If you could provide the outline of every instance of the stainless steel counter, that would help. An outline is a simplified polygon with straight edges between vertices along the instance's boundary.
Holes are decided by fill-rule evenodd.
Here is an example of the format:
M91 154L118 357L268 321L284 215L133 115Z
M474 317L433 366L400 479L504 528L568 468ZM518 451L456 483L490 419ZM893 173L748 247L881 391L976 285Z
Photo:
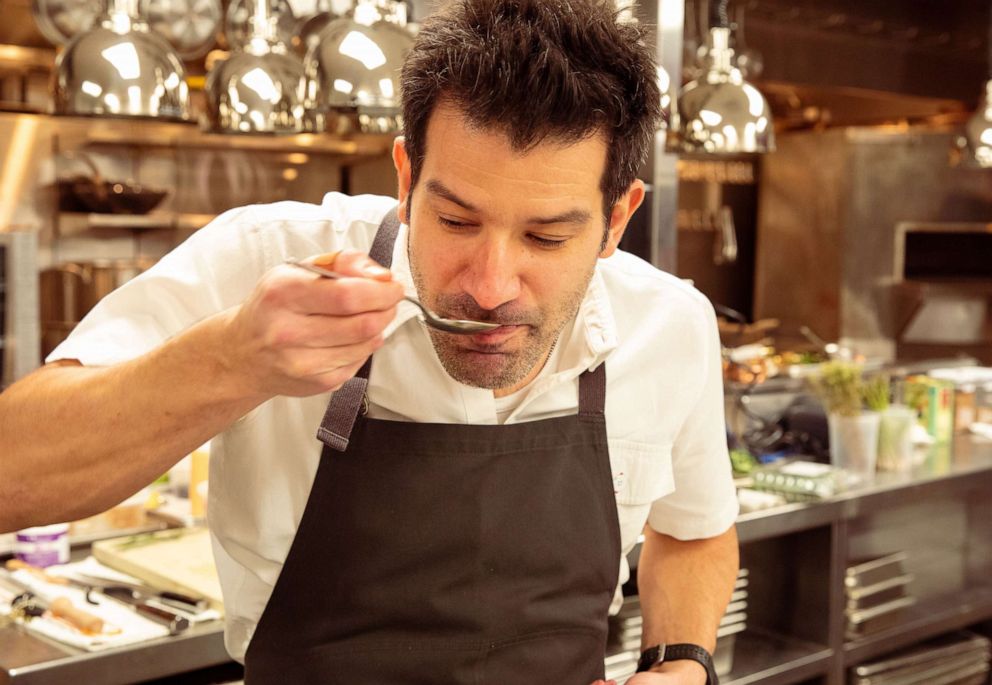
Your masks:
M35 685L58 683L76 683L88 685L113 685L139 682L197 670L230 662L223 641L223 621L212 621L193 627L182 636L168 637L100 652L88 653L29 633L22 626L12 625L0 630L0 684Z

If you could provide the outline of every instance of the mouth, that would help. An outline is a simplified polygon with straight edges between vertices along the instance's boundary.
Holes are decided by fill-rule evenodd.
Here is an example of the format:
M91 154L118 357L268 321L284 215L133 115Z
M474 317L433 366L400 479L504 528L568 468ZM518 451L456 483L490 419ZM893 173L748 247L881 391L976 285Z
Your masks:
M487 331L470 335L462 336L467 344L463 347L468 351L484 354L506 354L509 350L503 349L506 343L519 333L525 332L528 326L519 324L503 325L497 328Z

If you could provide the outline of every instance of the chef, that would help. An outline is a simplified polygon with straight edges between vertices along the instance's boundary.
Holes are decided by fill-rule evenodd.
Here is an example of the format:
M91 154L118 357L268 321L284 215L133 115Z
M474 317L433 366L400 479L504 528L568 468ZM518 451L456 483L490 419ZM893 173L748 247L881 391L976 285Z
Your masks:
M404 135L393 146L399 199L329 193L319 205L288 202L230 210L101 303L38 370L0 396L0 531L78 518L106 509L146 484L212 436L209 520L225 603L228 651L245 664L247 684L576 684L602 682L607 613L619 607L619 586L629 578L626 556L643 533L637 580L644 617L643 657L631 685L716 685L709 655L737 573L736 504L724 439L719 347L713 310L693 287L616 248L645 191L636 176L656 131L660 100L652 54L635 26L617 23L610 3L587 0L457 0L425 23L402 72ZM414 295L441 316L499 324L486 332L463 335L429 328L403 294ZM344 275L333 280L285 263L291 257Z

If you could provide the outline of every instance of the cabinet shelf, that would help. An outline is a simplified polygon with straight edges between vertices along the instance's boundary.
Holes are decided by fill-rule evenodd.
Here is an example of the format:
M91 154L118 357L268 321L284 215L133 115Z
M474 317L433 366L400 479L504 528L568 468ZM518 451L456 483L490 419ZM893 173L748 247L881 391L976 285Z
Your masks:
M155 148L234 150L254 152L299 152L337 156L353 160L389 155L395 135L359 133L343 136L321 133L303 133L291 135L237 134L222 134L203 131L195 124L155 120L57 116L59 136L68 143Z
M58 218L58 232L63 236L76 234L95 229L158 230L198 230L215 218L214 214L181 213L162 211L156 211L144 215L61 212Z
M790 685L827 674L835 651L826 646L803 641L759 630L750 627L737 637L733 667L730 673L721 680L722 685L751 685L759 682L763 685Z
M902 647L910 645L941 634L987 620L992 619L992 584L977 587L946 597L939 597L920 602L907 609L899 626L844 645L844 663L847 668Z

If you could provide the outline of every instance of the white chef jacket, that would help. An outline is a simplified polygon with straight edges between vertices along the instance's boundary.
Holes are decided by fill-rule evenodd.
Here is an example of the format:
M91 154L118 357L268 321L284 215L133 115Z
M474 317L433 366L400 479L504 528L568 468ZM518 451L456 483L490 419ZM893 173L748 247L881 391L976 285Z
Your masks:
M713 309L706 298L691 286L629 254L618 251L610 258L600 259L575 319L565 327L553 354L538 377L512 399L516 407L498 406L507 424L576 413L579 374L607 362L606 420L622 547L620 583L630 577L626 559L646 522L658 531L684 540L715 536L729 529L739 512L726 449L719 342ZM111 365L141 356L196 322L244 301L264 273L285 261L349 247L368 252L380 220L397 202L390 198L329 193L320 205L286 202L233 209L220 216L145 272L104 299L46 360L75 359L88 366ZM210 464L209 522L226 611L226 644L233 658L241 660L276 581L305 508L323 445L314 437L330 394L305 398L277 397L265 402L213 440ZM412 305L403 303L386 331L386 344L376 352L368 389L369 417L393 420L481 424L497 424L497 402L491 391L462 385L446 374ZM414 292L407 254L407 226L401 226L393 253L393 277Z

